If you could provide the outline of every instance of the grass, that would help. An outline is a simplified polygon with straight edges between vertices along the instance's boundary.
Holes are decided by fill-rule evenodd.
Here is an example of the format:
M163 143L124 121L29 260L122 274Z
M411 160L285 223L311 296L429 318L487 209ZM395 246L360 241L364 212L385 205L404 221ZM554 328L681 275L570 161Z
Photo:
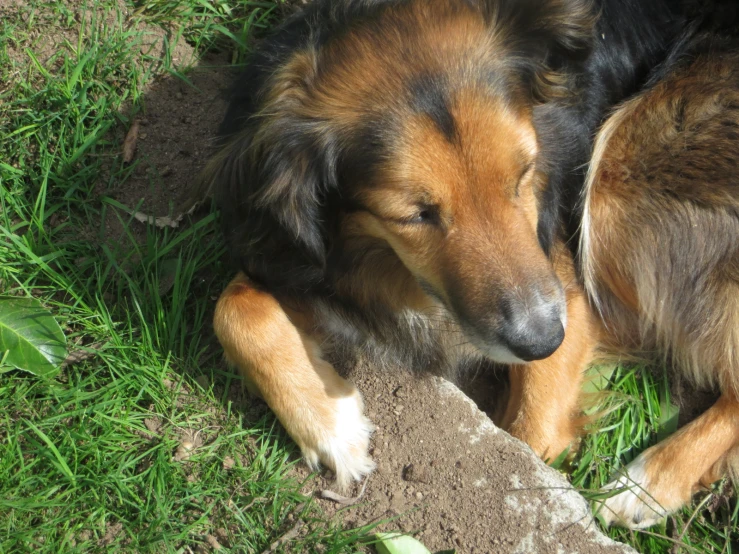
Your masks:
M261 552L301 521L300 532L280 550L306 552L356 552L370 528L346 529L325 517L301 491L305 484L294 477L295 449L265 408L242 395L240 380L223 366L209 323L213 302L229 272L221 266L224 252L215 213L205 214L182 229L157 229L136 223L110 193L127 184L133 169L122 162L116 130L129 126L129 113L135 113L145 98L145 87L158 77L181 78L169 55L176 41L186 40L200 48L230 48L238 61L250 40L280 9L275 2L155 2L130 5L112 0L101 0L91 4L29 2L0 16L0 290L4 295L35 296L57 317L77 358L54 379L45 380L15 371L1 375L0 402L4 433L0 446L0 552L191 552L211 550L215 541L233 552ZM145 34L131 22L139 19L168 29L160 47L142 56ZM124 232L113 241L106 225L113 218Z
M597 408L605 415L597 422L595 430L585 438L580 455L570 469L571 483L596 505L598 489L607 483L617 470L632 461L639 453L663 439L677 428L678 410L671 401L666 377L642 367L617 367L607 382L608 393ZM739 506L734 488L725 480L715 485L712 491L701 494L693 505L669 518L661 525L645 530L631 531L619 528L607 529L606 533L613 539L630 544L640 553L739 553Z
M0 375L0 410L5 434L0 442L0 552L108 552L196 552L213 548L213 539L234 552L262 552L302 520L300 534L282 549L299 552L355 552L371 529L343 529L338 522L327 520L302 492L290 469L297 454L264 407L244 397L239 379L223 366L208 323L214 301L228 276L215 214L209 212L180 229L156 229L138 224L111 193L126 186L133 170L120 159L120 132L145 101L146 87L156 78L187 79L172 63L171 51L178 41L187 41L200 52L215 48L228 51L232 63L240 62L254 39L284 14L280 2L172 0L53 2L31 0L0 16L0 293L39 298L57 318L78 358L48 382L16 371ZM673 415L664 381L638 369L621 369L611 377L610 411L599 431L589 436L571 477L575 486L587 492L604 485L611 473L670 428ZM688 552L739 553L739 508L725 487L661 527L645 532L608 531L615 539L630 543L643 553L675 552L675 540ZM142 34L132 22L140 20L167 30L160 47L142 55ZM122 239L112 241L106 226L113 219L123 231ZM187 442L198 446L191 451L182 450Z

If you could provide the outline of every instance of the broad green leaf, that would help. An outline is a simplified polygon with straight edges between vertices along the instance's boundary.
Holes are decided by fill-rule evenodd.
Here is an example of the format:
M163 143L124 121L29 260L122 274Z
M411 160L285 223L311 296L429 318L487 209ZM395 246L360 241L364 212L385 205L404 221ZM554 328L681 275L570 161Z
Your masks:
M3 365L23 370L44 377L53 375L67 356L64 332L52 316L37 300L30 298L0 297L0 357L3 357Z
M405 535L400 535L396 533L378 533L374 535L378 542L374 544L378 554L431 554L431 552L420 542L412 537Z

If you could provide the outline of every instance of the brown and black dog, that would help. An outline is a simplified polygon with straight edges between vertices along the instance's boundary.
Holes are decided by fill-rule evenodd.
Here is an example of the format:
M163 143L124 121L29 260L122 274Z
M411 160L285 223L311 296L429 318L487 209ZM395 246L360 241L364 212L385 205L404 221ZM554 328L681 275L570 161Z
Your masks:
M586 190L583 234L578 206L595 132L610 107L638 91L658 64L682 44L688 20L680 0L629 1L625 0L318 0L287 21L256 50L238 84L221 132L221 148L205 171L222 211L227 241L240 271L217 303L214 328L229 360L240 368L249 386L264 398L313 467L323 464L334 470L340 486L369 473L375 467L367 452L372 425L364 416L360 392L337 373L331 361L348 350L381 362L448 371L483 362L510 364L511 394L502 425L545 458L555 458L575 441L581 378L604 335L600 317L592 310L575 264L581 239L586 282L604 316L608 335L640 348L652 329L657 345L682 354L675 341L690 334L689 369L711 363L724 394L718 406L677 439L686 465L698 456L695 440L712 436L711 461L699 474L685 472L675 456L646 455L639 474L629 471L669 511L688 500L692 488L709 474L718 475L737 437L735 391L737 338L737 255L736 184L712 182L724 190L700 196L710 210L725 210L724 219L677 218L666 227L640 231L629 226L631 212L648 220L652 209L680 211L694 200L664 187L653 192L674 199L673 204L637 198L652 181L630 183L626 177L644 159L627 150L615 162L609 154L612 142L639 149L641 123L628 112L640 101L659 113L653 88L615 114L604 127ZM696 232L712 248L709 285L687 296L684 284L654 277L709 262L709 253L689 250L680 256L653 249ZM626 490L609 501L615 520L634 527L653 521L644 512L653 504ZM685 320L660 309L680 295L681 307L695 306ZM707 312L715 331L708 339L691 328ZM650 142L656 165L670 140ZM682 183L711 180L700 174L682 174ZM619 335L618 329L636 329L639 322L645 333ZM677 68L663 77L682 82Z

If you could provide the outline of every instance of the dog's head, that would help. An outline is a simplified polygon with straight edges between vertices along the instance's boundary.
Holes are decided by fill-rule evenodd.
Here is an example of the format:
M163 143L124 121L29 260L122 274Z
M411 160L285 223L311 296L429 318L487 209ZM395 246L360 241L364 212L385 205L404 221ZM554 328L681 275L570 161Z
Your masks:
M222 184L221 202L234 247L247 271L270 286L308 289L326 280L328 260L354 238L370 238L388 247L427 295L435 298L455 316L471 341L497 361L512 362L547 357L564 339L565 297L546 252L549 246L543 220L547 181L533 117L535 106L554 100L567 88L568 65L586 58L592 34L591 6L587 0L443 0L432 2L412 0L400 2L345 2L344 11L333 8L315 18L309 39L285 57L264 80L254 112L215 161L215 178ZM352 22L351 11L361 5L366 13Z

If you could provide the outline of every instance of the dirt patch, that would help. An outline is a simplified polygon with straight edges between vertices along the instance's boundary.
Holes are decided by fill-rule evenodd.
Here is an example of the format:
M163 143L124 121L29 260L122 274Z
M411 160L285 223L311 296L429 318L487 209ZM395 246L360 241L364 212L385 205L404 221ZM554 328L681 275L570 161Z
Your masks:
M227 91L233 82L228 53L208 55L186 73L185 78L167 77L155 79L145 92L140 107L128 106L125 110L130 122L130 126L116 128L113 143L121 146L115 153L122 160L124 156L124 143L132 125L136 125L138 129L129 173L122 180L111 176L120 161L117 157L107 169L97 189L98 195L110 197L124 206L126 210L109 211L106 216L103 240L109 244L124 241L127 229L123 223L135 212L140 221L149 218L168 219L176 225L183 214L191 208L192 194L203 167L212 152L216 133L227 107ZM145 235L146 224L136 223L128 228L140 242ZM180 57L184 60L191 59L185 51Z
M145 94L141 111L134 115L139 125L132 173L122 185L115 185L106 191L125 206L153 216L177 215L183 199L194 184L212 150L214 138L227 106L225 92L231 84L231 70L227 67L228 59L226 55L213 55L203 59L200 65L187 72L186 80L170 77L156 80ZM118 129L116 143L122 146L128 129Z
M418 378L405 373L359 368L350 376L363 393L369 416L378 427L372 441L372 454L378 465L376 472L370 476L364 495L357 506L342 512L348 525L361 524L380 519L393 519L386 527L415 533L433 551L454 548L464 553L509 552L531 553L546 552L631 552L630 548L612 542L598 532L591 518L589 507L582 497L570 487L564 477L542 463L527 446L501 431L456 387L438 378ZM337 512L344 506L327 500L319 500L328 513ZM331 488L332 480L325 478L317 485Z
M110 131L104 141L114 146L97 154L104 163L95 192L99 197L110 198L129 209L106 209L102 237L98 237L98 228L77 230L92 240L107 242L111 246L127 243L124 221L129 219L131 211L140 211L153 216L177 215L180 203L195 181L205 160L226 106L224 91L231 85L228 54L209 56L198 61L196 50L173 30L143 20L135 15L132 7L123 0L82 8L79 0L65 0L55 4L55 9L39 10L33 4L11 0L0 0L0 18L17 22L24 40L7 44L7 53L18 72L31 63L30 51L39 64L53 74L60 72L65 58L80 60L97 46L97 34L100 29L115 29L135 55L127 58L135 67L122 67L107 77L111 87L134 73L141 78L152 75L158 76L149 81L139 102L134 106L130 101L120 108L122 120L135 121L139 128L129 163L123 163L123 142L131 125L120 125ZM131 229L136 240L144 239L146 225L134 225ZM188 75L182 79L166 75L168 69ZM34 86L44 87L44 79L39 75Z
M96 191L99 196L113 199L125 208L107 210L100 240L115 249L120 244L128 244L129 232L139 244L145 243L146 225L140 221L167 220L172 221L175 228L184 214L192 207L192 191L196 188L197 180L212 150L216 132L227 107L226 92L230 86L232 71L228 66L228 55L209 55L186 74L186 80L175 77L157 78L146 90L139 110L128 107L129 122L138 126L136 141L129 173L124 171L124 179L113 176L124 156L123 146L131 126L115 129L112 143L119 146L114 153L114 158L103 173ZM134 216L139 222L128 223Z
M17 63L28 63L29 59L26 47L30 48L41 65L51 70L62 60L61 54L65 53L73 57L77 56L77 47L81 28L85 47L85 39L93 42L96 31L102 27L130 31L131 45L139 49L140 55L137 59L140 71L159 71L163 63L165 49L169 50L172 66L184 68L198 62L195 50L183 40L175 40L171 32L159 26L149 24L138 18L133 18L131 7L123 0L117 0L114 5L106 4L101 6L87 5L82 9L80 0L65 0L56 3L56 10L38 10L33 4L14 0L0 0L0 16L15 16L22 23L34 22L29 27L23 46L10 41L8 51L11 60ZM85 52L82 48L79 55Z

